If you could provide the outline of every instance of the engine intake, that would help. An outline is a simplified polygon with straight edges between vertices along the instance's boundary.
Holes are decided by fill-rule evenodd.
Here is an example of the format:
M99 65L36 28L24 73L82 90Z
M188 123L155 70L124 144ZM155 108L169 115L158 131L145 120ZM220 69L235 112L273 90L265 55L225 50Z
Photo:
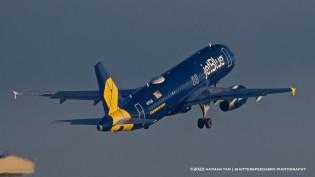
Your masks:
M219 106L222 111L224 112L233 110L238 108L244 104L246 103L247 99L248 98L236 98L232 100L229 100L221 102Z
M227 100L223 100L225 101L221 102L219 106L222 111L224 112L233 110L238 108L244 104L246 103L247 99L248 98L234 98L236 99ZM230 88L232 89L236 89L238 90L246 88L245 86L240 85L236 85Z

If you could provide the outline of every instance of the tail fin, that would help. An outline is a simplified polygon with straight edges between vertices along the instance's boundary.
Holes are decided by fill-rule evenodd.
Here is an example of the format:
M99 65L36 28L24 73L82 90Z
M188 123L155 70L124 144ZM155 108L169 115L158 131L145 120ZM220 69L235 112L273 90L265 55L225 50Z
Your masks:
M113 80L110 75L104 68L102 64L103 63L98 63L94 66L99 88L100 95L104 98L102 100L105 113L106 114L110 114L114 112L118 109L119 93L119 91L117 86Z

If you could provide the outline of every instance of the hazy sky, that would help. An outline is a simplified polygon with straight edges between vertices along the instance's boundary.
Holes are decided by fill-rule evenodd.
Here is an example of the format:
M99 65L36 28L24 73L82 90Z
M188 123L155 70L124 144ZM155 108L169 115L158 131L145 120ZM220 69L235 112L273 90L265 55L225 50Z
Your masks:
M315 30L315 1L307 0L302 1L288 0L276 1L272 0L260 1L193 0L155 1L141 0L137 1L67 0L0 0L0 151L8 150L12 153L30 158L36 162L36 177L132 176L136 177L153 176L269 176L314 176L315 152L314 130L315 120L314 72ZM61 106L58 101L44 98L29 98L22 97L15 101L11 93L11 89L24 90L73 90L96 89L97 85L93 67L100 60L110 72L120 88L133 88L144 84L153 77L175 65L202 47L206 46L209 42L226 44L233 50L237 58L237 64L233 71L218 84L222 86L231 86L235 84L243 84L249 87L287 87L293 85L298 87L297 97L292 97L288 94L265 97L259 104L252 99L246 105L235 111L224 113L215 108L208 113L214 120L214 128L210 130L197 128L197 119L202 115L197 105L190 113L169 117L164 119L147 130L117 133L99 133L94 126L73 126L51 123L59 119L94 118L102 117L103 113L101 104L93 107L91 102L77 101L67 101ZM214 172L194 173L189 171L190 166L218 167L304 167L308 170L303 173L292 172L248 173Z

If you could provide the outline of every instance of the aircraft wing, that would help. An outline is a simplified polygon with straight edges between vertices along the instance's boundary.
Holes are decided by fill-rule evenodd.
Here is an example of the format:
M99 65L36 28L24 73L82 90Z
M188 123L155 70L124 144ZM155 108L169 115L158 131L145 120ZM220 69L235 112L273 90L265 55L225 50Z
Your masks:
M55 91L57 92L51 91L25 91L20 92L16 91L12 91L13 95L16 100L18 96L38 96L47 97L53 99L59 99L60 104L64 103L67 100L89 100L94 101L95 106L103 98L97 90L91 90L89 91ZM122 97L126 97L132 94L137 90L135 89L128 89L126 90L120 90L120 95L121 93Z
M197 104L205 104L222 100L230 100L236 98L243 98L256 97L256 101L258 102L262 97L271 94L277 94L289 92L294 96L296 93L296 88L293 87L289 88L266 88L260 89L240 88L241 89L225 88L211 87L204 90L198 92L194 94L194 95L187 99L186 104L188 106L194 105Z

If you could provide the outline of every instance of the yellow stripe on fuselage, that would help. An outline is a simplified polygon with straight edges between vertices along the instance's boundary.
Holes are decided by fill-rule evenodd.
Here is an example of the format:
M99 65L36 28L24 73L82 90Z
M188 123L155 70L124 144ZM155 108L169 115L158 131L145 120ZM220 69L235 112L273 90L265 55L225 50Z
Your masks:
M112 116L111 117L113 121L113 126L110 131L114 132L117 131L128 131L133 130L134 124L117 124L121 121L123 122L128 120L131 119L131 115L125 110L118 107L118 109L114 112L108 115Z
M114 125L111 129L110 131L112 132L123 131L128 131L133 130L134 124L125 124L123 125Z
M124 119L127 120L129 120L131 118L130 114L125 110L120 108L118 109L114 112L110 114L108 114L112 117L113 121L113 125L117 124L120 121Z
M160 105L155 108L151 111L150 110L150 115L151 115L157 112L166 106L166 104L164 103Z

